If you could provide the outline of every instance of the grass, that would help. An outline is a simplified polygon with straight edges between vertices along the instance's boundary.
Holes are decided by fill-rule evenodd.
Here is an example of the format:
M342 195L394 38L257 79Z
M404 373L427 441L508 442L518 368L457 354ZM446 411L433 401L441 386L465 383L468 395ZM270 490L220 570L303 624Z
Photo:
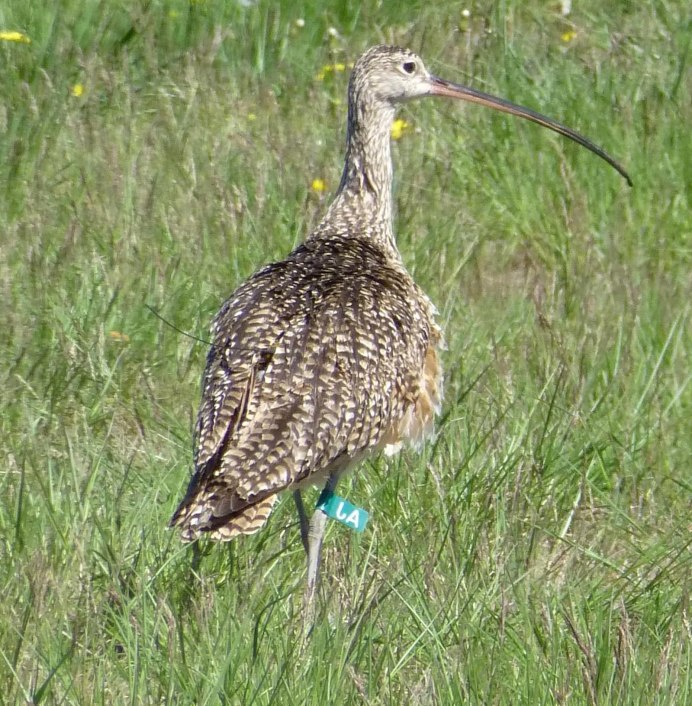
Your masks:
M1 378L0 565L0 691L7 704L682 704L692 700L690 635L691 281L689 23L683 2L578 2L564 19L551 3L469 3L470 18L454 3L270 3L244 4L212 0L118 4L95 0L0 5L0 30L21 31L31 43L0 40L0 203ZM304 561L291 501L283 500L262 533L225 546L204 547L198 563L165 526L191 471L190 440L207 346L162 321L205 340L208 323L224 298L259 265L285 255L319 219L329 197L310 190L315 177L337 186L343 140L345 73L314 80L322 65L352 61L363 48L384 39L419 49L434 72L537 108L586 133L629 167L634 189L595 157L533 126L479 109L430 101L407 105L402 114L413 127L395 146L397 229L404 260L439 308L448 339L445 407L437 438L421 452L370 461L343 484L342 493L373 514L364 536L330 525L326 541L321 619L304 651L299 649Z

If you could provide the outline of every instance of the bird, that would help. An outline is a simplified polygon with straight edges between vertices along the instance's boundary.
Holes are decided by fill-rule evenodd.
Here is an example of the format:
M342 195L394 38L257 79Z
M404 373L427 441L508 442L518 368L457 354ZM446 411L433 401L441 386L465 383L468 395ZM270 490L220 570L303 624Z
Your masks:
M170 522L186 543L204 536L220 542L255 533L265 525L281 492L292 491L299 515L301 536L308 558L306 603L313 600L327 515L317 509L309 520L300 493L308 484L332 490L345 472L377 453L394 454L404 445L419 446L431 433L442 403L444 337L435 305L410 275L398 250L393 227L390 129L399 105L412 99L434 96L464 100L521 117L566 136L601 157L633 185L625 169L597 145L570 128L528 108L430 74L419 55L401 47L377 45L365 51L355 63L348 85L348 113L345 160L340 184L322 220L286 258L263 267L232 293L214 318L194 438L194 471L185 494Z

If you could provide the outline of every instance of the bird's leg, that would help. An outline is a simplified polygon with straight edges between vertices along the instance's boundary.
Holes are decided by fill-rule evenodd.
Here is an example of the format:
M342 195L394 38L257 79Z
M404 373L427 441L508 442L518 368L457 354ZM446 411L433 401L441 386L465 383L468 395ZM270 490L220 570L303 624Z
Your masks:
M309 524L308 539L308 575L307 579L308 591L312 594L316 588L319 576L319 567L321 556L321 548L328 518L324 511L320 509L315 509Z
M307 582L304 599L305 605L307 610L306 614L310 616L310 623L314 609L314 601L316 589L318 581L319 567L321 556L321 548L324 534L328 518L321 510L317 509L313 514L309 524L308 543L309 541L308 558L308 571Z
M307 515L300 490L295 490L293 496L299 517L301 539L306 553L309 557L309 523Z
M326 514L320 509L315 509L309 524L308 535L308 570L307 583L304 595L304 624L306 631L312 628L315 608L315 593L317 587L322 544L328 518ZM330 476L323 492L328 490L332 492L338 480L338 474L334 473Z

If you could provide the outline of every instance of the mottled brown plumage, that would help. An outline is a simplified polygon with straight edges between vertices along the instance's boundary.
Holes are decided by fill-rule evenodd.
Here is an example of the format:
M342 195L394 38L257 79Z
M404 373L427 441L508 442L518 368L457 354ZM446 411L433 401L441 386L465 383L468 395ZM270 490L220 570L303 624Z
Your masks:
M431 430L434 412L439 409L441 372L435 349L442 343L432 304L405 269L393 238L391 214L391 161L389 151L389 132L394 113L394 103L375 94L379 84L388 80L387 71L400 76L400 63L421 61L405 50L377 47L362 57L354 70L349 89L350 107L346 165L339 190L323 221L287 259L261 269L231 296L214 320L195 438L195 472L186 496L171 521L182 529L183 540L194 540L203 533L219 541L254 532L264 524L279 492L306 482L321 482L381 448L391 452L407 441L418 442Z
M405 442L418 443L429 433L441 399L441 369L436 351L444 344L433 305L406 270L396 246L392 226L392 170L389 135L397 103L411 98L436 95L465 99L524 117L570 137L600 155L624 174L621 167L585 138L537 113L430 75L417 55L396 47L373 47L357 61L350 80L346 161L339 189L323 220L304 242L283 261L265 267L238 288L218 313L212 325L213 344L208 356L195 437L195 472L185 497L171 520L188 542L204 534L222 541L259 530L265 523L280 492L311 482L335 481L343 470L378 450L395 451Z

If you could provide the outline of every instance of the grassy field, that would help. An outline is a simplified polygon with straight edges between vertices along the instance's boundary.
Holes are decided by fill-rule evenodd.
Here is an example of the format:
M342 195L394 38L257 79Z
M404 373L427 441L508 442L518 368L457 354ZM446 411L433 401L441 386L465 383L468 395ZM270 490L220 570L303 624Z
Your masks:
M685 3L578 0L564 18L557 2L326 2L190 0L114 3L103 0L22 3L0 0L0 381L0 702L8 704L587 704L691 704L690 589L692 574L692 396L690 389L692 282L690 27ZM319 219L340 177L348 64L366 47L385 40L419 50L433 72L537 109L585 133L628 166L634 189L595 156L538 127L473 106L423 100L401 111L409 127L395 144L397 233L404 260L438 307L447 333L445 405L436 440L420 452L367 462L339 490L373 516L363 536L331 524L326 537L318 623L301 651L300 640L304 558L292 501L285 497L262 533L227 545L204 546L198 559L165 527L191 472L191 439L210 320L225 297L260 265L286 255Z

